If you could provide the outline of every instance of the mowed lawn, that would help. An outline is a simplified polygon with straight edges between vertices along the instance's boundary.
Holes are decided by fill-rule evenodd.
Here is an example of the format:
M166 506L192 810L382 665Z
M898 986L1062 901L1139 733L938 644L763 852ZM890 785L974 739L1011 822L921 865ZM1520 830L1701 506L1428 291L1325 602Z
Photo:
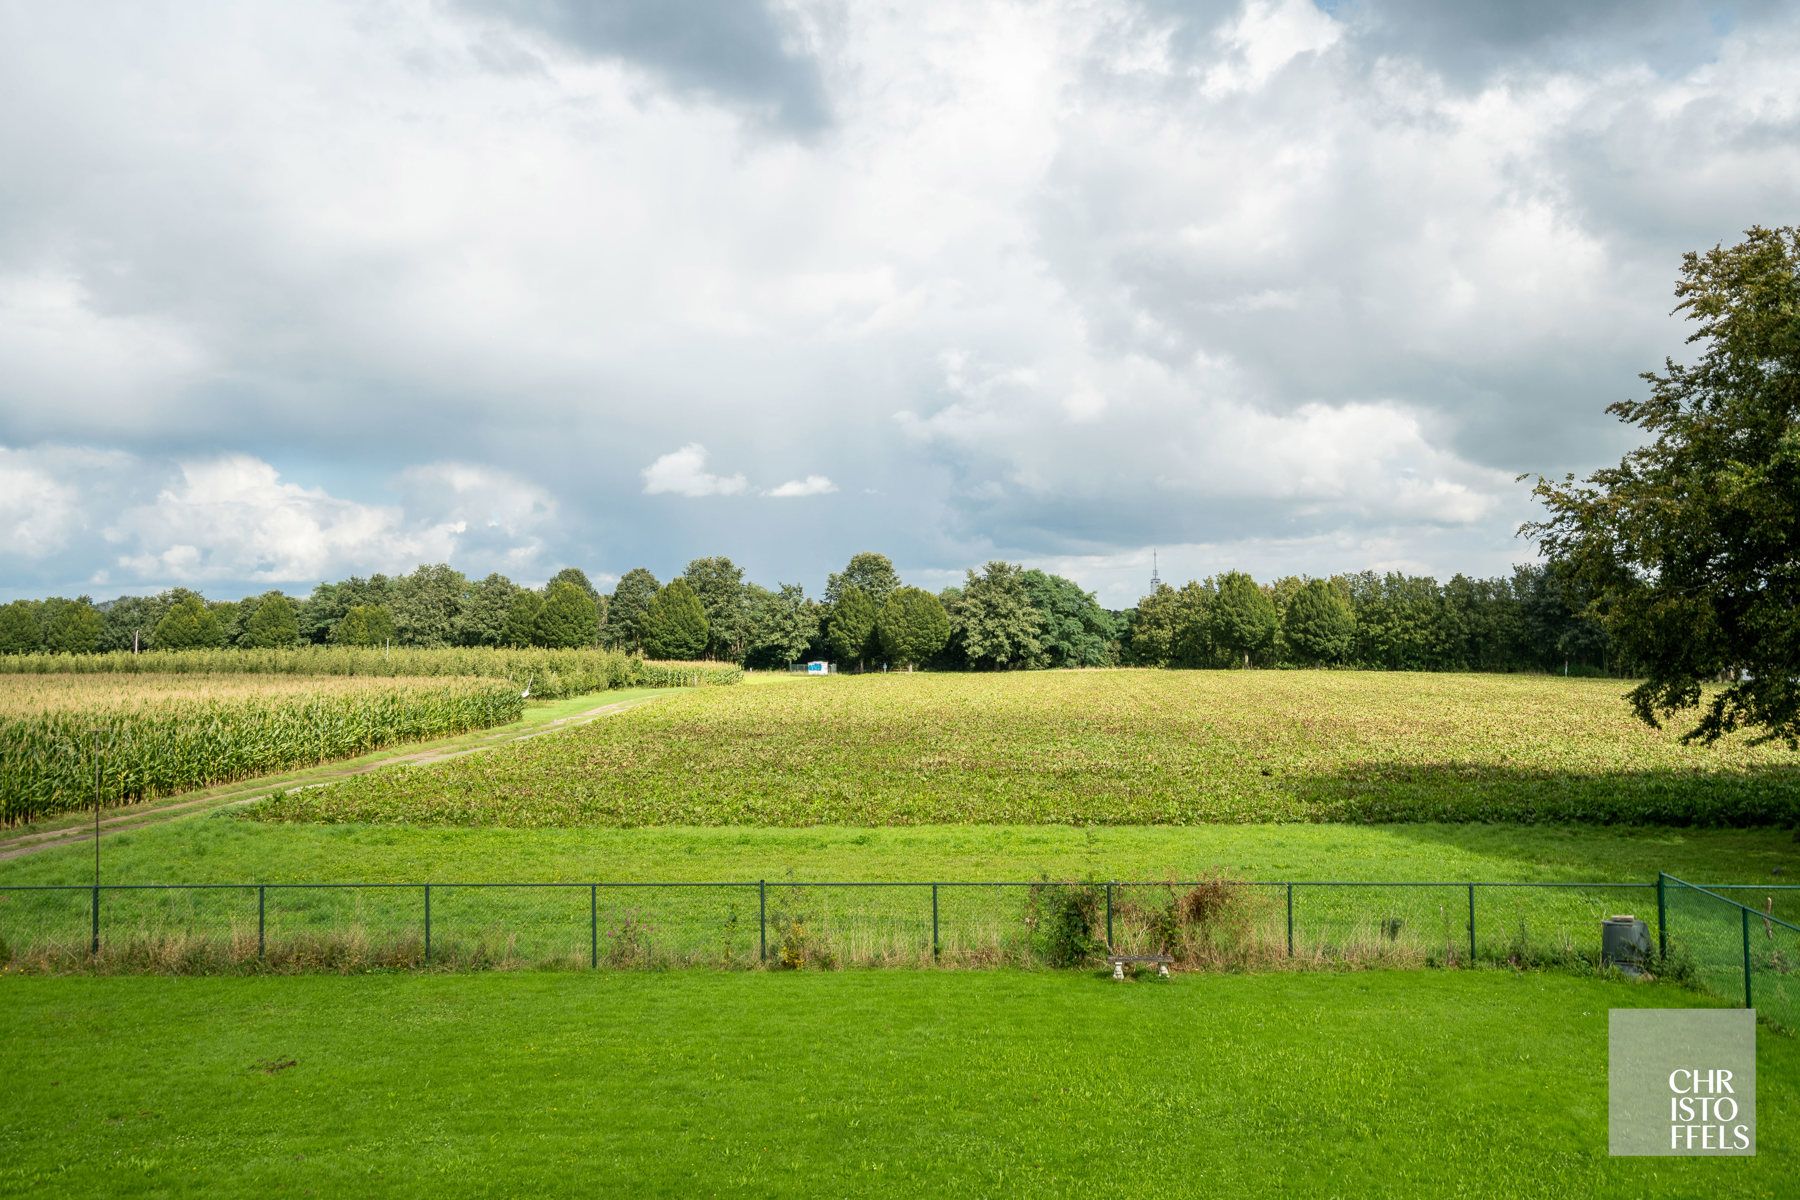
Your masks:
M1758 1155L1753 1159L1610 1159L1607 1154L1606 1044L1608 1007L1693 1005L1695 997L1664 986L1501 971L1197 976L1119 985L1082 972L917 972L427 975L271 978L0 978L0 1193L24 1195L746 1195L1705 1196L1791 1196L1800 1118L1800 1040L1759 1036Z
M511 828L254 822L216 813L119 833L103 842L103 878L110 883L507 882L780 881L1026 881L1040 879L1190 879L1213 873L1251 880L1653 882L1659 870L1698 883L1780 884L1800 881L1800 844L1787 828L1740 829L1411 823L1374 825L1015 826ZM80 843L0 862L0 885L89 884L94 870L92 843ZM1777 911L1788 911L1790 893L1781 891Z
M607 722L435 767L400 769L266 802L246 814L263 820L469 826L755 826L1063 823L1133 825L1245 822L1571 822L1673 825L1770 825L1800 820L1800 753L1738 739L1710 747L1682 745L1677 730L1649 730L1629 712L1622 682L1517 676L1344 672L1107 670L977 675L898 675L802 680L778 686L696 690Z

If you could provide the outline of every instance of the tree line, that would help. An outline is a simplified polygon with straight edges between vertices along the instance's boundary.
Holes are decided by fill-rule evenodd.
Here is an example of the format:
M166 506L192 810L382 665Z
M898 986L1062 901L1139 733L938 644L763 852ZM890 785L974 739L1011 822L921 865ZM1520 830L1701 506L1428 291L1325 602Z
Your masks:
M235 601L211 601L185 587L96 604L86 597L16 601L0 607L0 652L77 652L226 647L273 648L306 644L569 648L600 645L659 659L710 659L766 669L822 658L849 668L997 670L1124 665L1200 668L1318 666L1421 670L1624 672L1632 666L1617 655L1564 569L1521 565L1507 578L1438 580L1389 572L1258 582L1241 571L1151 590L1133 609L1109 610L1069 578L997 560L936 593L904 584L887 555L863 552L829 575L822 598L811 598L799 584L757 585L727 557L698 558L666 583L643 567L626 572L610 593L600 592L580 568L563 568L541 588L524 587L497 573L474 581L445 564L320 584L304 599L273 591Z

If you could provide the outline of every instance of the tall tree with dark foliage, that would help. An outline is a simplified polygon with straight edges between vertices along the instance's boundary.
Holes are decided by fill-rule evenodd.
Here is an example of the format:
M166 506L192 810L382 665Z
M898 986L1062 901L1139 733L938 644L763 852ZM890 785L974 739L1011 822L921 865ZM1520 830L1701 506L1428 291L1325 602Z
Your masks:
M1704 348L1697 362L1645 374L1650 398L1617 402L1608 410L1645 430L1653 440L1584 480L1538 481L1535 491L1550 515L1525 527L1551 559L1566 561L1587 588L1608 632L1645 670L1647 679L1630 694L1636 713L1648 723L1703 703L1700 720L1685 738L1710 742L1740 727L1800 749L1800 230L1752 228L1740 244L1684 256L1675 307L1698 325L1688 340ZM1704 690L1711 680L1725 681L1717 691Z

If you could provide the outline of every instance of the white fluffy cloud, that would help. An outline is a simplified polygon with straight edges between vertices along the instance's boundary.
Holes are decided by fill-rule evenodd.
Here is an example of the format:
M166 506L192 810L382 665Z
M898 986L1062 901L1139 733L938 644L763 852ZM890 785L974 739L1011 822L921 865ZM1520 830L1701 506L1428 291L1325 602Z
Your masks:
M557 504L545 489L492 467L456 462L444 462L408 467L396 479L404 513L430 514L439 529L456 539L455 559L472 557L517 577L528 578L545 564L546 546L543 535L556 516Z
M544 572L542 535L554 518L554 504L542 488L490 468L456 463L425 464L402 471L392 483L399 501L387 504L359 502L283 479L272 464L249 455L228 455L169 463L118 453L53 447L21 451L0 449L0 522L13 533L0 548L0 564L11 570L46 560L82 563L85 584L139 589L174 584L301 585L354 573L407 571L421 562L451 561L467 569L502 569L527 578Z
M1717 24L1686 5L1456 6L1404 0L907 4L729 3L685 25L648 0L585 9L499 0L241 8L210 0L163 11L121 1L104 6L19 6L0 14L0 163L0 441L34 454L87 445L149 465L156 484L97 502L67 464L11 463L0 510L17 591L145 570L246 586L279 571L378 569L395 556L456 554L523 575L533 562L579 562L596 575L727 552L762 577L819 580L854 550L879 547L922 575L990 557L1131 565L1151 545L1216 547L1283 571L1317 571L1328 547L1437 570L1497 571L1529 551L1510 537L1524 503L1515 472L1583 470L1618 456L1624 438L1603 408L1682 343L1667 294L1680 254L1792 214L1800 170L1800 11L1748 0ZM680 504L669 497L818 496L818 504Z
M839 490L832 480L824 475L810 474L801 479L789 480L767 490L765 494L775 498L801 498L829 494Z
M706 470L708 454L704 446L698 443L689 443L676 450L662 455L641 471L644 495L671 494L688 497L729 496L743 493L749 487L743 474L719 475Z
M88 527L91 515L85 499L95 498L108 479L117 480L130 467L129 455L62 447L19 450L0 446L0 561L15 566L37 562L61 553Z
M723 475L708 471L708 451L701 443L689 443L657 458L640 472L645 495L673 495L693 498L743 495L751 485L742 473ZM761 495L773 498L797 498L824 495L838 491L836 484L825 475L812 474L759 490Z

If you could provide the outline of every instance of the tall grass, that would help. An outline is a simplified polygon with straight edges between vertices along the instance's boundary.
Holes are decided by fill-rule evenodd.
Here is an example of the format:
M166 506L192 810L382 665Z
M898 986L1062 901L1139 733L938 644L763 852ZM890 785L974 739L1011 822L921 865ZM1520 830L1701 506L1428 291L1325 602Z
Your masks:
M398 679L375 682L342 678L287 681L262 693L231 685L209 693L200 685L171 690L167 676L118 680L105 696L94 697L95 687L73 687L91 702L72 706L48 695L56 681L14 678L0 687L0 827L93 804L98 753L100 798L107 803L131 802L360 754L396 743L483 728L519 719L525 703L511 681L488 679Z
M227 649L85 654L35 654L0 656L0 674L179 673L393 677L470 676L507 679L536 698L553 699L618 688L644 686L692 686L736 683L743 673L736 664L701 662L656 662L605 649L383 648L309 646L274 650Z

